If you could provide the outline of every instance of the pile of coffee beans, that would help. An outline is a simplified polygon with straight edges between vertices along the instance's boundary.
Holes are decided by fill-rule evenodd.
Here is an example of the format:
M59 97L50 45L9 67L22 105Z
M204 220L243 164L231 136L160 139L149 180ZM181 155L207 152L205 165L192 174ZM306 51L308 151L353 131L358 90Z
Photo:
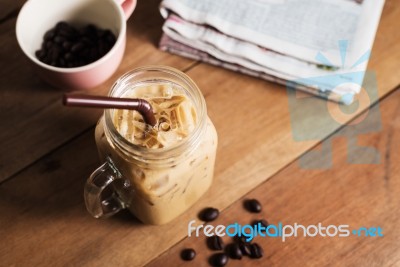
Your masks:
M209 264L213 266L224 266L228 263L229 259L240 260L246 256L255 259L263 258L264 252L263 248L257 243L248 242L244 236L236 236L231 244L225 245L221 237L215 235L207 238L206 243L208 248L213 251L220 251L210 256L209 260ZM198 216L202 221L209 222L215 220L219 215L219 210L215 208L209 207L201 211ZM248 199L244 201L243 205L246 210L252 213L259 213L262 209L261 203L255 199ZM181 258L186 261L193 260L197 254L193 248L187 248L181 251ZM266 228L269 225L266 219L260 219L252 222L253 225L261 225Z
M71 68L83 66L91 63L99 59L109 52L116 42L116 36L109 30L104 30L99 28L92 24L89 24L81 28L76 28L68 23L66 22L58 22L56 26L46 32L43 38L43 42L40 50L37 50L35 54L38 59L42 62L52 66L64 68Z

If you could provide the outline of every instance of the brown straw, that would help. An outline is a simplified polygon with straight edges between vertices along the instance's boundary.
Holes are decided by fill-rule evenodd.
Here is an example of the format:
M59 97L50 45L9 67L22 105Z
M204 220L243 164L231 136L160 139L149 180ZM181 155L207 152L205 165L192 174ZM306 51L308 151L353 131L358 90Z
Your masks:
M67 106L85 107L102 108L125 109L138 111L143 117L146 123L152 126L156 125L156 120L150 103L143 99L125 98L120 98L100 96L87 95L69 94L65 94L63 98L63 104Z

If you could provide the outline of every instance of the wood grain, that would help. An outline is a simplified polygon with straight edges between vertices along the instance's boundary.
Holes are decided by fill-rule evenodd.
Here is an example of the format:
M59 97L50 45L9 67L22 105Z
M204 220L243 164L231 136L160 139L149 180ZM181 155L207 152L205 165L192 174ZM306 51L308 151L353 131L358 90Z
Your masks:
M73 110L65 110L59 103L61 92L53 89L39 80L27 65L21 52L16 49L17 45L14 36L14 19L0 25L0 33L5 36L0 41L5 49L0 51L0 55L7 67L0 70L0 76L8 86L1 91L0 106L0 118L4 122L0 136L1 140L8 140L3 147L9 154L0 156L0 181L6 179L42 156L47 152L54 149L90 127L94 124L100 113L81 109ZM152 1L140 2L128 25L128 40L125 58L116 74L103 85L90 91L99 94L105 94L115 80L123 73L137 66L145 64L161 64L170 65L183 70L192 66L193 61L174 56L156 50L156 43L161 33L162 20L157 9L158 1ZM400 77L400 46L399 42L400 34L396 29L396 21L400 13L399 6L393 1L388 1L385 7L371 58L370 70L376 72L378 83L379 96L383 96L400 83L396 77ZM203 78L207 76L193 77L197 82L201 81L201 86L216 86L216 82ZM276 86L264 83L265 90L282 90L282 86ZM27 147L34 147L29 153L25 153ZM29 95L29 104L24 100ZM230 79L230 74L222 79ZM44 127L38 127L45 122ZM24 132L20 129L30 129Z
M40 80L31 69L18 47L14 34L15 18L0 25L0 33L2 37L0 41L0 56L3 66L0 70L1 83L0 100L0 119L2 123L0 127L0 140L2 140L2 151L8 151L0 154L0 182L4 180L30 164L50 151L56 148L82 132L93 126L101 114L101 110L69 109L62 107L61 102L62 91L51 87ZM161 32L162 20L157 8L158 1L140 1L133 16L129 21L127 31L127 45L125 55L120 67L114 75L102 85L89 91L88 93L99 94L106 94L113 83L124 73L136 67L149 64L160 64L169 65L184 70L193 65L194 61L173 55L161 52L157 48L157 39Z
M19 10L25 1L21 1L19 0L17 1L1 1L0 4L0 24L3 23L7 22L7 21L12 19L16 17L18 13Z
M126 219L126 228L117 225L122 223L117 219L102 221L93 220L86 215L82 201L82 190L84 181L98 163L92 132L86 134L53 153L1 185L1 194L0 213L4 220L0 226L5 242L12 244L1 253L1 261L10 264L25 265L29 263L38 265L45 255L38 251L34 257L29 258L22 256L31 254L31 245L37 242L43 245L42 249L53 256L46 257L46 264L90 264L100 265L115 261L121 264L141 266L167 249L185 236L185 222L194 217L201 206L214 204L222 209L250 190L280 168L299 151L306 149L306 144L300 144L304 148L294 146L285 150L279 141L291 140L290 127L287 113L284 120L272 116L281 109L280 105L285 101L285 93L276 86L276 90L264 90L265 82L209 66L205 66L188 74L202 73L219 84L219 79L229 81L215 91L215 87L206 87L203 91L207 99L210 116L214 119L220 139L214 186L192 211L185 214L171 223L160 227L145 226ZM260 106L264 104L274 107L265 112L261 110L253 114L260 120L251 120L245 128L241 126L244 113L236 107L241 105L242 110L250 110L255 106ZM247 85L248 98L236 97L226 101L238 89ZM75 228L79 226L82 231L88 232L85 240L76 244ZM103 236L103 241L111 246L109 249L118 253L106 253L106 247L98 248L97 235ZM40 218L44 214L48 214L50 220L41 234L36 231L43 222ZM118 252L119 244L118 239L126 240L127 244L147 244L129 246L129 253L125 253L127 247ZM25 240L17 245L12 240L18 237L18 229L24 229ZM62 244L68 250L63 252L68 257L61 257L57 244ZM21 256L7 258L14 249L18 250ZM240 187L234 186L242 179L249 179ZM86 248L87 257L83 257L82 246ZM62 202L62 206L57 209L57 200ZM222 101L230 102L225 105L218 105ZM282 154L281 161L274 154ZM259 164L259 162L270 162L267 164ZM249 132L254 134L248 139ZM52 240L46 240L50 235ZM66 230L59 231L60 227Z
M187 222L196 217L196 211L203 207L220 201L216 196L203 198L193 209L170 224L159 227L141 225L126 212L108 220L93 220L86 214L82 201L82 190L85 178L98 163L91 131L63 148L53 153L25 171L0 186L0 210L1 216L0 227L4 245L0 250L0 261L6 265L52 265L56 264L109 266L111 264L139 266L178 241L186 235ZM368 218L365 222L357 220L367 215L370 205L380 197L384 200L393 199L382 218L395 214L399 204L397 191L399 186L396 165L386 161L380 166L365 166L347 165L347 169L337 167L346 164L343 159L346 155L344 143L334 146L335 168L328 172L308 171L301 170L295 164L287 171L281 173L268 182L246 197L257 196L264 204L264 215L272 222L283 221L287 223L298 221L305 224L318 218L323 222L334 223L348 223L354 225L373 223L380 224L389 231L393 231L396 224L384 224L381 220ZM366 144L377 144L382 155L389 155L390 162L398 162L399 139L396 134L400 126L399 117L399 91L381 104L384 132L362 141ZM239 200L220 217L234 221L239 217L241 222L246 222L251 218L239 213L241 203ZM342 210L355 197L360 201L355 203L364 206L351 210ZM183 243L169 252L172 267L177 258L177 249L188 244ZM297 249L299 254L304 253L303 246L293 240L291 244ZM278 263L286 259L286 254L275 258ZM247 182L243 179L241 183L231 186L231 190ZM278 248L270 250L277 254L281 249L279 241ZM383 177L382 165L386 171L387 183ZM314 249L318 247L311 240L308 245ZM199 239L196 243L200 251L203 244ZM325 250L332 249L332 243L327 243ZM323 203L330 205L328 210L323 210ZM343 215L329 215L337 210ZM216 181L214 187L225 185ZM241 179L244 172L235 174ZM345 222L339 221L340 216L346 219ZM291 250L281 248L283 253ZM374 197L377 189L380 195ZM373 211L380 211L379 205ZM385 151L382 147L387 147L390 151ZM336 253L331 252L332 257L336 257ZM314 257L319 258L317 250ZM344 176L345 180L336 180ZM388 191L387 196L380 196ZM12 251L19 251L16 256ZM386 189L380 187L385 183ZM367 195L372 198L366 200Z
M321 139L295 143L289 115L302 111L289 109L287 93L283 87L226 70L195 62L158 51L155 44L161 32L161 20L157 8L158 1L140 1L138 8L128 26L128 43L126 55L118 72L108 81L90 92L103 95L115 79L125 71L144 64L167 64L186 71L196 81L206 98L209 114L216 126L219 136L219 146L213 187L192 209L169 224L158 227L142 225L125 211L108 220L93 220L85 211L82 192L86 177L99 165L93 135L93 126L100 112L77 109L64 109L58 101L62 93L49 87L39 80L23 62L23 56L18 51L13 35L14 20L0 24L2 50L0 54L7 67L0 70L3 87L0 93L0 110L2 150L0 157L0 180L10 179L0 184L0 233L4 245L0 247L0 262L6 266L86 265L91 266L140 266L148 263L186 237L188 223L202 207L211 205L225 211L220 220L246 219L240 211L240 198L256 188L257 195L265 204L265 215L274 222L281 220L288 223L298 220L305 224L319 219L330 223L343 223L335 218L350 218L348 223L365 223L357 219L366 216L365 224L381 224L378 214L389 221L383 227L396 236L395 223L397 216L379 206L369 218L365 208L379 202L382 197L394 211L399 208L395 203L398 184L393 173L398 172L394 163L387 167L387 195L383 194L378 176L381 166L355 167L347 166L348 173L337 168L343 161L343 144L335 145L333 170L325 172L308 172L292 166L273 178L270 185L264 182L318 143ZM298 240L287 241L292 247L287 248L279 242L269 241L274 248L266 258L274 265L290 266L295 264L296 259L305 259L310 256L314 265L326 265L337 256L350 265L359 263L352 255L358 253L367 260L374 245L354 240L348 244L333 240L319 240L315 247L312 239L299 245ZM400 10L395 1L387 0L369 68L377 73L379 97L385 96L399 85L400 56L400 36L396 26ZM304 110L313 114L313 119L323 122L325 130L322 134L324 138L337 130L341 125L332 124L332 119L326 116L325 102L311 97ZM381 103L385 124L398 130L398 111L392 111L398 105L399 93L397 92ZM396 264L399 259L395 250L399 240L384 237L395 247L389 249L387 243L379 243L379 256L387 256L385 264ZM381 142L398 150L398 136L391 130L392 138L368 136L362 142L371 142L382 148ZM155 266L163 260L172 260L171 264L180 264L176 253L187 240L151 265ZM385 154L385 162L398 162L398 154L388 150ZM327 182L313 188L326 176ZM202 240L194 243L201 251ZM324 203L331 206L326 211L322 208ZM339 182L331 177L345 177ZM354 118L360 112L351 114L350 118Z
M255 220L263 218L276 225L280 222L292 225L296 223L307 226L322 223L322 226L348 224L352 230L361 227L382 227L384 237L360 237L352 235L348 237L292 237L283 242L280 238L256 237L254 241L260 244L265 249L265 256L260 260L245 258L241 260L231 260L227 266L388 266L398 266L400 262L400 229L397 224L400 219L400 167L397 163L400 159L400 91L398 90L379 105L369 112L381 112L382 130L377 133L367 134L359 137L362 145L374 147L379 151L381 162L377 164L352 164L347 161L347 156L354 151L349 150L346 136L346 128L324 142L333 142L333 168L326 170L308 170L301 168L298 160L227 208L212 225L228 225L232 223L249 224ZM149 267L163 266L163 263L168 262L168 266L209 266L208 261L210 256L215 253L207 248L204 233L199 238L188 237L149 264ZM263 211L259 214L251 214L243 208L243 200L257 198L263 205ZM183 262L180 258L180 251L185 248L194 248L197 252L197 258L191 262ZM232 239L226 236L223 239L226 244L232 243ZM376 125L377 120L368 122ZM195 225L201 223L194 217L197 221Z
M215 67L205 66L203 71L218 83L220 78L225 81L224 92L219 94L215 93L215 88L208 87L203 90L209 104L209 112L215 123L220 137L215 176L215 180L211 189L192 209L169 224L158 227L141 225L125 213L109 220L93 220L85 213L81 194L85 179L98 164L92 131L87 133L46 157L0 186L0 210L2 221L0 227L4 243L9 244L0 253L0 260L8 264L25 265L29 263L35 265L45 261L46 265L54 264L105 265L111 263L123 265L140 266L148 262L186 236L187 222L196 217L196 213L203 207L212 205L222 210L280 170L289 162L317 143L317 141L297 143L292 140L288 112L282 107L283 103L275 101L286 96L283 90L266 90L261 85L264 81L255 81L249 82L252 78L227 72L229 79L225 79L217 73L224 70L209 71ZM247 120L246 127L242 127L243 114L248 114L252 107L268 105L269 109L252 111L257 120ZM235 89L234 85L246 87L247 93L235 98L231 97ZM34 256L27 257L32 253L32 246L37 243ZM189 71L193 75L201 70L199 67ZM18 256L11 256L13 251L18 251ZM44 223L46 227L39 232ZM219 103L229 102L226 106ZM281 117L272 116L280 113ZM240 105L241 109L235 108Z

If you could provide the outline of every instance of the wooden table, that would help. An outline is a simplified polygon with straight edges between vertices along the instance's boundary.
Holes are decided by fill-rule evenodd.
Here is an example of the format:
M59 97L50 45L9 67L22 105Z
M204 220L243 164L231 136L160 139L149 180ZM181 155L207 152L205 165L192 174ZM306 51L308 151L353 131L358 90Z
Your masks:
M263 259L230 260L230 266L400 266L400 152L400 22L400 6L398 0L386 0L368 69L376 73L379 99L373 103L375 107L352 113L348 120L354 120L366 113L378 112L378 131L358 136L358 144L377 148L379 164L351 164L346 161L348 153L358 153L347 148L348 140L345 136L348 127L334 127L320 140L295 142L291 126L287 91L281 86L226 70L159 51L156 46L161 33L162 20L157 9L159 1L153 0L140 1L134 14L128 23L128 36L126 54L121 66L111 79L92 91L96 94L105 94L116 79L129 69L148 64L160 64L172 66L185 72L197 82L206 99L210 116L219 134L219 143L214 182L212 187L193 208L169 224L161 226L144 226L126 211L106 220L94 220L85 210L82 193L86 177L99 165L94 140L94 127L101 111L63 108L60 101L62 93L39 80L28 66L16 43L14 30L16 17L24 0L3 0L0 5L1 63L0 118L1 124L0 183L0 266L208 266L207 259L213 252L206 248L204 237L187 237L187 226L189 221L197 218L198 211L207 206L213 206L221 211L220 217L211 224L248 223L255 219L265 218L271 223L310 225L314 224L333 225L347 224L354 228L380 226L385 237L305 237L289 238L284 242L277 238L255 238L265 251ZM324 170L303 168L299 161L331 142L333 159L332 167ZM243 209L243 199L258 198L263 205L262 214L250 214ZM183 262L178 255L186 246L195 248L198 255L192 263ZM308 108L318 105L323 100L313 99ZM316 113L316 120L324 115Z

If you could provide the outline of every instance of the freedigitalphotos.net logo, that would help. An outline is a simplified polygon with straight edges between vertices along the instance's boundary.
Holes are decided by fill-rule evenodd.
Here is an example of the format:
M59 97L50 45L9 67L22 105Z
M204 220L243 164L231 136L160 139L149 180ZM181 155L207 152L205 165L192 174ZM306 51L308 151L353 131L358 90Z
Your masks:
M381 120L378 101L378 93L375 73L371 71L356 71L357 66L366 62L371 53L367 51L345 72L335 72L334 74L294 80L287 83L287 90L292 133L294 140L299 142L315 140L320 141L334 133L331 138L322 142L320 149L311 150L299 158L300 167L307 169L326 169L332 167L332 147L331 140L335 137L345 137L347 141L347 162L351 164L380 164L380 154L375 148L359 145L358 138L363 135L381 131ZM359 94L355 96L354 91L347 91L340 99L343 104L330 101L315 101L315 97L305 94L298 90L292 90L302 85L311 86L321 88L320 95L327 99L333 88L338 91L346 91L347 87L359 89ZM342 66L345 65L348 41L339 41L339 47ZM318 52L316 59L324 65L332 65L324 55ZM354 115L362 110L366 110L363 114L350 122ZM346 127L337 132L344 124ZM373 102L377 103L371 107ZM354 102L350 103L356 98Z
M193 236L198 237L202 234L208 237L215 235L222 237L226 235L232 237L245 237L248 242L252 241L256 236L265 237L280 238L284 243L288 238L295 237L314 237L318 236L325 237L347 237L351 236L366 237L383 237L383 229L380 227L362 227L351 229L349 225L345 224L341 225L329 225L325 226L321 223L306 226L296 223L292 225L285 225L280 222L277 224L270 224L266 226L261 223L253 224L255 225L246 224L242 225L238 223L233 223L226 226L222 225L212 226L214 225L202 225L202 224L195 226L196 220L191 220L188 225L188 235L189 237Z

